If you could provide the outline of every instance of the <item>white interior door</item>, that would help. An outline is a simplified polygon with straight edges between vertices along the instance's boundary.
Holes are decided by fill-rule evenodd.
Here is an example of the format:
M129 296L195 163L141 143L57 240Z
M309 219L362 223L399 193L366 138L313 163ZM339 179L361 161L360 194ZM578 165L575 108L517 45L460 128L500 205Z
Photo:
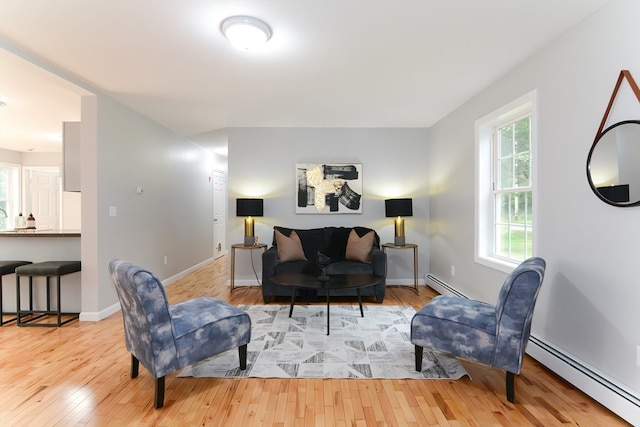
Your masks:
M213 233L214 245L214 258L218 258L226 253L226 230L225 226L226 212L226 179L224 173L221 171L216 170L213 175L214 207L213 205L214 219Z
M27 215L31 212L36 220L36 228L40 230L53 229L58 229L60 220L59 215L60 189L59 170L47 169L31 169L27 171L28 180L27 191L25 202L26 209L23 215Z

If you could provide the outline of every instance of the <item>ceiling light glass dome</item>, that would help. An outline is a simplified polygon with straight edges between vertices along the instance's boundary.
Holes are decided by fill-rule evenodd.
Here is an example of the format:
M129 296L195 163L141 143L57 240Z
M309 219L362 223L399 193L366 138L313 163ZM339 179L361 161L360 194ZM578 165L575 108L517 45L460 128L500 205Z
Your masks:
M226 38L230 41L233 46L244 51L256 50L264 46L267 41L271 38L272 33L270 28L267 24L260 20L252 17L244 16L234 16L225 19L221 25L221 29Z

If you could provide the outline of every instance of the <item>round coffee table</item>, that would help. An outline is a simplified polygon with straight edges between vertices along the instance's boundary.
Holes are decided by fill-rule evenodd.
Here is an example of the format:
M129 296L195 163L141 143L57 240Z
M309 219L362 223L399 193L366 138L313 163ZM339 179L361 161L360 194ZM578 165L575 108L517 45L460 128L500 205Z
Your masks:
M322 281L316 276L305 274L282 274L271 277L271 282L275 284L294 288L292 292L289 317L292 317L292 313L298 289L309 289L326 290L327 300L327 335L331 334L330 333L329 325L330 321L329 309L330 305L330 291L340 289L356 289L361 316L364 317L360 289L365 287L372 286L380 283L385 279L384 276L369 274L330 274L328 280Z

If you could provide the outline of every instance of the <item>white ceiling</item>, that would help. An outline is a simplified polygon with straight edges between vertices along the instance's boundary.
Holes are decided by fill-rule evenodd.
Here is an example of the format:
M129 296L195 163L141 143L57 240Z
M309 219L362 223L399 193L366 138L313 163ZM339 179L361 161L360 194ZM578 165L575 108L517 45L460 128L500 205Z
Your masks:
M47 138L60 134L61 121L80 120L79 97L84 91L30 65L9 51L20 52L107 94L181 134L207 146L215 145L224 127L429 127L607 2L603 0L482 0L220 1L156 0L136 1L0 0L0 97L6 105L0 109L0 148L24 151L60 151L60 143ZM250 15L268 22L274 33L265 50L251 54L233 49L219 30L221 20L232 15Z

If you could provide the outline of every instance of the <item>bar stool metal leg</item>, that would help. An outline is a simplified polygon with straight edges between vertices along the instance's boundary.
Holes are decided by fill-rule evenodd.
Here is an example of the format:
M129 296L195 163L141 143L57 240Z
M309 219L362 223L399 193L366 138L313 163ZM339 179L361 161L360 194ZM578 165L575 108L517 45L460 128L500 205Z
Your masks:
M17 313L16 316L6 320L4 320L4 315L7 314L14 314L12 313L5 313L4 311L3 298L3 287L2 276L0 276L0 326L11 322L16 320L17 318Z
M17 322L18 326L29 326L58 327L80 318L77 312L70 313L62 311L61 290L61 276L81 271L81 261L46 261L16 268L17 316ZM33 287L33 276L40 277L44 277L46 282L46 310L38 309L34 306ZM23 310L21 304L21 276L29 276L29 310ZM57 300L55 309L53 309L52 303L51 278L56 277L55 284L56 287L55 294ZM55 316L55 322L45 323L34 321L47 316ZM63 315L69 317L64 320L62 318Z
M3 279L4 275L15 274L16 267L17 268L24 265L32 264L32 261L18 260L0 260L0 326L4 325L13 321L17 320L17 307L15 312L4 312L4 307L3 296L4 286ZM11 315L15 314L15 317L5 320L4 317L6 314Z

